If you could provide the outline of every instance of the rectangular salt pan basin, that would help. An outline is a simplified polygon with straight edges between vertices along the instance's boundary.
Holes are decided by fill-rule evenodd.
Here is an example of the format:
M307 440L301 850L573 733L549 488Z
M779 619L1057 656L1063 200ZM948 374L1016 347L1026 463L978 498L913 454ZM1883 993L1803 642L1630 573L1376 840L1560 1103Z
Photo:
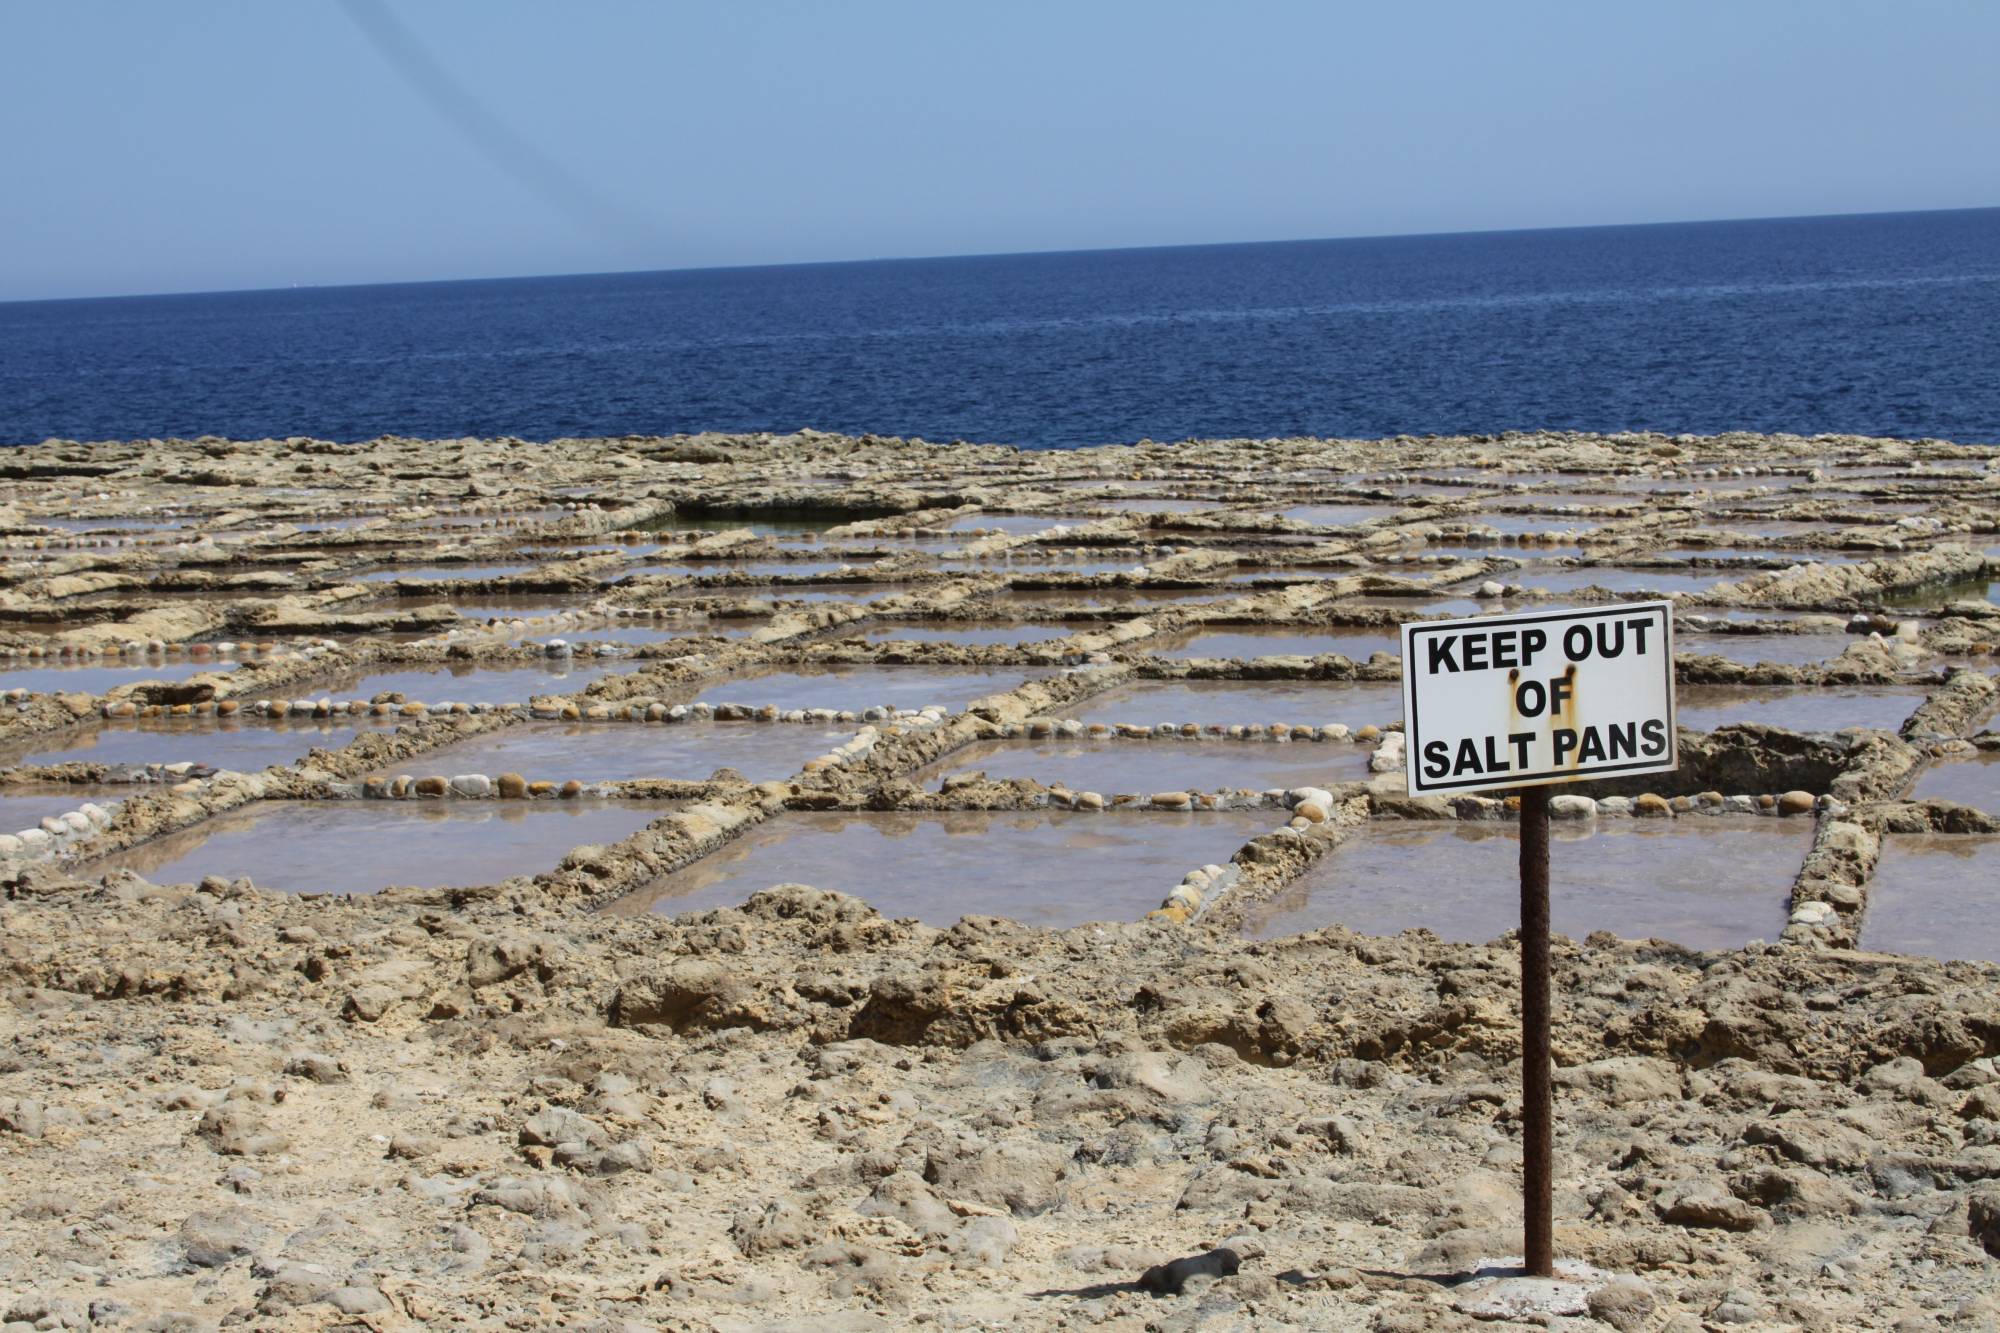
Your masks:
M1102 793L1146 795L1167 790L1204 792L1321 786L1368 779L1371 746L1342 742L1256 742L1221 740L1095 740L1084 738L1029 742L998 740L978 742L921 771L914 779L926 787L952 773L983 771L992 779L1030 778L1047 786Z
M1851 635L1830 633L1772 634L1723 634L1677 633L1675 643L1676 653L1684 655L1714 655L1745 664L1769 663L1785 665L1806 665L1823 663L1838 655L1856 640Z
M922 643L937 642L971 646L1012 646L1068 637L1074 628L1065 624L1035 622L1018 624L897 624L879 625L864 632L858 637L867 644L897 641Z
M586 611L592 599L569 595L547 596L500 597L482 598L475 601L452 601L451 608L460 616L476 620L528 618L544 617L565 611Z
M835 583L816 586L718 586L706 588L691 585L675 589L675 596L684 597L784 600L810 602L868 603L893 595L919 591L917 585L885 583Z
M966 916L993 915L1058 928L1097 920L1130 921L1157 907L1188 870L1204 864L1226 863L1245 842L1277 825L1277 812L1164 813L1142 812L1092 814L1039 811L930 814L790 813L764 823L708 856L608 908L612 912L677 914L743 904L753 893L781 883L803 883L860 897L887 917L915 917L944 927Z
M2000 888L2000 837L1944 834L1888 834L1870 889L1859 943L1863 948L1875 951L1926 955L1949 960L2000 962Z
M760 536L800 535L816 534L858 520L858 515L845 514L787 518L755 518L738 515L696 513L668 515L638 525L638 530L650 532L723 531L745 530Z
M1204 681L1196 682L1143 682L1118 688L1058 710L1086 722L1147 724L1268 724L1276 722L1319 726L1340 722L1356 728L1366 724L1383 725L1400 719L1402 699L1400 684L1381 682L1270 682Z
M1596 586L1615 593L1654 593L1703 592L1721 583L1742 578L1741 574L1718 572L1690 573L1658 568L1576 567L1557 567L1526 565L1515 572L1498 576L1503 581L1554 592L1570 592Z
M1373 652L1381 651L1395 655L1400 653L1400 637L1394 631L1338 628L1269 630L1246 628L1229 628L1185 633L1154 641L1149 650L1157 656L1173 659L1247 659L1265 656L1289 655L1312 656L1336 653L1364 663Z
M1927 697L1924 686L1842 686L1820 687L1685 685L1677 690L1677 717L1678 725L1705 732L1732 723L1758 723L1802 731L1834 731L1855 726L1894 731Z
M1553 492L1517 497L1512 502L1516 510L1558 510L1568 507L1613 508L1629 508L1643 503L1642 497L1616 492Z
M643 779L706 780L718 769L733 768L749 782L773 780L795 776L806 762L853 738L856 728L738 721L655 724L527 723L422 755L379 772L374 776L518 773L532 780L597 782Z
M376 731L387 727L387 720L197 719L144 719L100 722L19 742L0 751L0 766L19 764L43 766L74 762L124 766L186 762L239 772L255 772L274 765L287 765L305 756L312 748L333 749L349 743L363 727Z
M1810 846L1810 821L1749 817L1689 817L1684 819L1555 826L1551 858L1551 929L1578 940L1599 929L1627 938L1660 937L1698 950L1736 948L1753 939L1775 940L1788 920L1790 887ZM1422 926L1449 940L1485 943L1519 926L1517 827L1507 823L1398 823L1368 823L1246 919L1247 933L1269 939L1336 924L1367 934L1390 934Z
M1589 519L1568 520L1547 515L1517 515L1487 511L1471 515L1456 516L1452 521L1466 521L1481 524L1503 534L1515 535L1550 532L1587 532L1596 529L1597 521Z
M664 575L678 577L706 578L728 576L746 576L760 578L783 576L813 576L851 567L851 562L835 561L757 561L753 562L703 562L653 563L635 567L624 573L621 578Z
M1167 603L1245 595L1239 588L1224 589L1219 587L1174 588L1150 588L1119 586L1062 588L1043 588L1031 589L1015 588L1000 594L1006 602L1024 604L1141 605L1151 603Z
M349 582L382 582L400 580L438 581L455 580L484 580L522 573L531 570L533 565L483 565L431 566L385 569L347 577Z
M1441 556L1457 559L1483 559L1496 556L1517 559L1527 556L1581 556L1585 551L1581 545L1571 543L1537 544L1532 547L1499 543L1429 543L1408 548L1407 554Z
M988 573L1019 578L1133 573L1143 567L1143 561L1136 557L1099 561L1050 562L1044 559L1020 558L1003 555L976 559L955 559L939 561L937 568L950 571L983 574Z
M823 708L858 711L878 706L906 709L938 704L959 712L973 699L1012 690L1030 678L1048 675L1049 669L1020 667L993 670L881 666L831 668L823 670L799 669L738 678L710 686L698 696L698 702L778 706L781 710Z
M127 795L158 789L150 787L108 787L84 785L36 785L0 788L0 832L12 832L37 827L43 818L62 816L92 802L109 810Z
M1913 785L1910 796L1912 800L1944 799L2000 816L2000 753L1988 751L1974 757L1936 761L1924 770Z
M237 665L230 661L177 661L126 665L36 666L0 671L0 690L22 688L37 692L102 694L119 686L145 681L180 681L202 672L229 672Z
M527 703L534 695L573 694L604 676L635 670L640 663L628 661L613 666L586 661L568 665L390 670L363 676L351 676L329 683L296 686L291 693L274 696L289 699L368 700L385 693L402 693L407 700L432 704L444 702L484 703Z
M662 621L620 622L616 624L560 629L537 629L532 635L515 641L543 643L558 639L573 645L608 643L631 645L657 643L690 636L735 637L746 635L765 624L762 620L713 622L705 619L683 617Z
M1328 527L1343 527L1393 515L1399 511L1398 506L1357 504L1298 505L1278 511L1278 516L1286 519Z
M390 886L469 887L552 870L573 846L619 842L675 807L663 802L376 801L258 802L90 864L85 873L96 875L127 868L157 883L195 882L209 875L251 878L259 887L298 892L366 895Z
M980 513L955 519L945 525L944 530L950 532L984 530L1012 535L1019 535L1039 533L1057 525L1066 523L1072 526L1091 520L1043 515L1019 515Z
M1455 618L1499 613L1505 609L1502 603L1465 597L1435 599L1394 597L1377 595L1363 595L1341 600L1339 604L1342 609L1387 610L1400 621L1436 617Z

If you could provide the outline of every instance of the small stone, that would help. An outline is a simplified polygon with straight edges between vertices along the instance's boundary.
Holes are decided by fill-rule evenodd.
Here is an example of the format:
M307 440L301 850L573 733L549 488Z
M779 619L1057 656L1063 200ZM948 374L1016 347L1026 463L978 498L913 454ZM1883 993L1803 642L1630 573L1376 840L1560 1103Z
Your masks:
M1784 793L1776 798L1776 809L1780 815L1788 816L1812 813L1817 800L1812 793L1801 790L1792 790Z
M1644 793L1632 801L1631 813L1637 817L1664 818L1672 815L1672 807L1667 799L1655 793Z
M1597 813L1597 802L1591 798L1574 794L1557 794L1549 800L1549 814L1552 819L1565 820L1575 820L1591 818Z
M529 787L526 779L518 773L509 772L500 775L495 784L498 795L503 798L518 799L525 797L528 793Z

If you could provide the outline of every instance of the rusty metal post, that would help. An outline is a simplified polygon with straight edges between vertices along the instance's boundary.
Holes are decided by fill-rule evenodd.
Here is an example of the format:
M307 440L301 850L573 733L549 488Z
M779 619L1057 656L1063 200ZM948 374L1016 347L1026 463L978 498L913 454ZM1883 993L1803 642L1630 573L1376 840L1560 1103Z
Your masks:
M1521 989L1525 1271L1533 1276L1554 1277L1552 1219L1553 1135L1549 865L1550 828L1548 787L1528 787L1520 792L1519 833Z

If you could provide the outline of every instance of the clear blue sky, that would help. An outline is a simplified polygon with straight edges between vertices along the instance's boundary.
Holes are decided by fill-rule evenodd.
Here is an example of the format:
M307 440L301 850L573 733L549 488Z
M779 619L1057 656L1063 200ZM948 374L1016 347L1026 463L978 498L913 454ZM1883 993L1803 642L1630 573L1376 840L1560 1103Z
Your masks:
M6 0L0 17L0 299L1711 218L2000 205L2000 5L1987 0L1677 0L1656 6L1589 0L1436 0L1426 4L1180 3L1174 0L669 4L661 0L380 0L421 48L471 96L426 99L337 0Z

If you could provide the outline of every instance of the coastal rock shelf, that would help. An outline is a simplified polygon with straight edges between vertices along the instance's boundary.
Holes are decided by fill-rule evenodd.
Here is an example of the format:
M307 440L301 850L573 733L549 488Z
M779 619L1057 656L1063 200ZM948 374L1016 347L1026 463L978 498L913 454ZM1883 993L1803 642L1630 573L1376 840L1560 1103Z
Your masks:
M1403 621L1672 597L1683 730L1679 770L1564 789L1553 797L1559 1245L1621 1276L1555 1322L1598 1327L1986 1328L1998 1320L2000 1089L1997 666L2000 451L1933 441L1539 433L1451 439L1218 441L1042 451L814 433L593 440L47 442L0 456L0 1322L12 1327L1464 1327L1458 1276L1518 1254L1516 809L1503 794L1408 797L1398 644Z

